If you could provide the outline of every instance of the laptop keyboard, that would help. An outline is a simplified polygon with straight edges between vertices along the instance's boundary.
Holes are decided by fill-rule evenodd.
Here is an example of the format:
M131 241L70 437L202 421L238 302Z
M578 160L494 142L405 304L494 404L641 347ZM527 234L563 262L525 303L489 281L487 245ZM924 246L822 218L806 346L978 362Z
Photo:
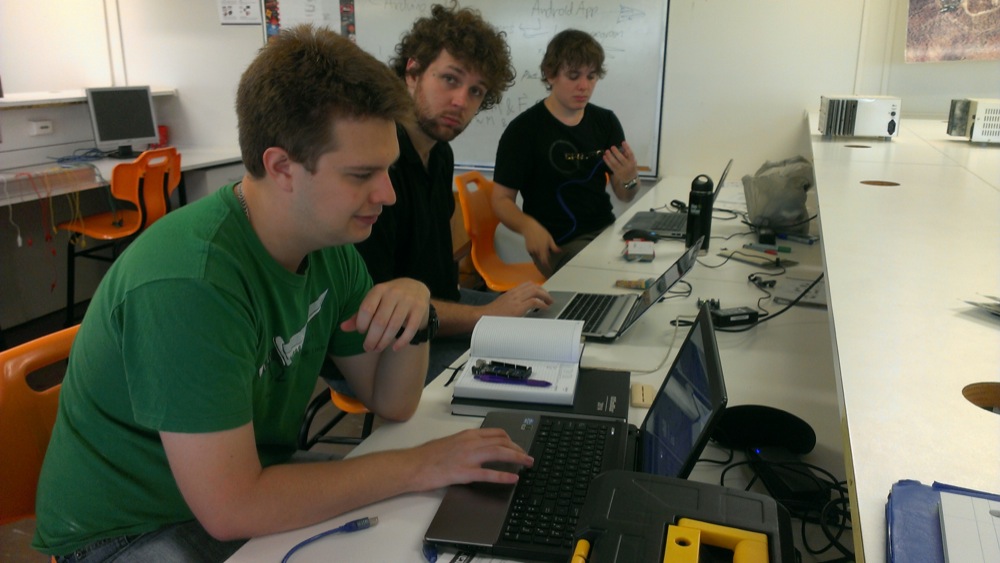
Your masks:
M564 310L556 318L563 320L579 320L584 321L583 333L593 333L608 313L616 296L609 294L591 294L581 293L575 295Z
M575 526L590 483L596 475L604 470L603 456L611 425L607 422L554 419L542 417L530 453L537 461L536 466L522 470L503 532L503 539L509 542L565 548L567 556L570 554Z

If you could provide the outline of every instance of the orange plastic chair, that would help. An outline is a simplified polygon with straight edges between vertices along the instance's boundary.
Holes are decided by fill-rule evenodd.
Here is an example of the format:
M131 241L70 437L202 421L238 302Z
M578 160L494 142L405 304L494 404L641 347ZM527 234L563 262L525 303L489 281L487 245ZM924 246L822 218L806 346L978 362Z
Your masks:
M0 525L28 518L34 517L36 491L42 463L55 422L61 383L40 391L33 390L26 381L29 374L68 358L71 347L80 325L76 325L20 345L0 353L0 452L4 452L0 459Z
M342 394L331 388L328 399L325 393L318 394L308 406L300 431L298 441L298 448L302 450L308 450L318 443L355 445L359 444L371 434L374 421L374 414L369 411L362 402L353 397ZM331 436L327 435L339 422L349 414L364 414L361 436ZM310 436L309 432L315 418L320 410L325 406L331 403L340 411L334 417L315 433Z
M129 209L118 209L85 217L77 217L57 225L57 229L71 233L68 244L67 259L67 282L66 317L65 326L69 326L76 321L74 313L75 297L75 258L83 257L112 263L127 244L144 229L170 211L170 197L181 181L181 155L173 146L145 151L133 161L116 165L112 172L110 187L112 196L117 200L131 204ZM107 242L83 248L81 242L84 236Z
M465 228L472 242L471 255L475 267L486 284L491 290L501 292L509 290L526 281L531 281L541 284L547 280L532 262L510 263L504 261L497 255L494 243L494 239L499 220L493 211L491 202L493 183L477 171L470 171L455 177ZM469 189L469 184L475 184L475 191Z

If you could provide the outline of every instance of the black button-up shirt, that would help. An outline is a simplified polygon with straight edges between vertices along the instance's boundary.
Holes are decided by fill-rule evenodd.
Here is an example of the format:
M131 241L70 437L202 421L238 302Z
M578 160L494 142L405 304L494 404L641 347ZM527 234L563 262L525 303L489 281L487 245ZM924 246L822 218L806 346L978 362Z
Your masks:
M453 190L454 160L453 151L448 143L438 142L431 151L427 171L424 166L406 131L397 124L397 137L400 149L400 159L390 167L389 174L398 200L393 206L384 208L368 239L355 245L364 259L375 284L401 277L414 278L426 284L434 298L455 301L459 299L457 265L453 258L450 221L455 209Z

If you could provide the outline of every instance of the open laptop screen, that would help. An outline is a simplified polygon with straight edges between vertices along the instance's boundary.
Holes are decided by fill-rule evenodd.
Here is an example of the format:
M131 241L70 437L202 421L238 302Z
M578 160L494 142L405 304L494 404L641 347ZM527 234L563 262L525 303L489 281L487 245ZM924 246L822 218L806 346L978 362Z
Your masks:
M644 290L630 312L629 317L623 324L623 331L628 328L649 308L663 297L671 287L692 269L696 262L698 252L701 247L702 237L686 250L684 254L649 287Z
M659 391L659 395L644 420L640 429L643 472L665 476L684 478L688 476L709 437L707 429L724 407L727 399L711 317L706 306L702 310L681 347Z

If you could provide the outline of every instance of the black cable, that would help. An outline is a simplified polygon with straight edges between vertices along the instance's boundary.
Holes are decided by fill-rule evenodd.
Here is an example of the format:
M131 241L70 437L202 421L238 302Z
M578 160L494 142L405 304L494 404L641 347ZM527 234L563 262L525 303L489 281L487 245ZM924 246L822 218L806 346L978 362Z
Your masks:
M740 232L734 233L728 236L722 237L712 237L715 238L719 238L725 241L727 241L733 238L740 236L748 236L753 234L752 231L746 231L744 232Z
M846 505L849 509L849 499L842 497L831 500L821 511L821 529L826 536L831 545L847 558L854 559L854 553L849 550L839 541L845 530L853 529L849 526L841 525L836 536L833 535L826 526L827 519L826 517L831 508L840 505ZM850 521L850 514L849 510L840 509L841 515L846 515L846 519L842 517L841 522Z
M807 476L820 486L837 495L820 507L803 503L793 503L786 500L782 503L793 517L801 521L800 531L804 548L811 554L816 555L824 553L834 548L846 557L853 557L853 553L840 542L840 539L849 528L849 512L838 507L849 505L845 484L823 468L803 461L770 463L772 465ZM816 548L809 544L806 529L807 524L818 525L828 541L826 545ZM825 479L816 476L812 471L822 474ZM837 507L836 520L832 511Z
M840 542L844 534L851 529L850 523L849 500L845 481L838 480L833 474L821 467L800 460L792 462L764 462L770 465L798 472L812 479L823 488L830 491L835 497L819 507L813 503L807 506L800 503L791 503L786 500L781 503L792 517L800 521L800 532L803 546L812 556L824 553L834 548L843 556L823 563L835 563L854 560L854 553ZM817 549L808 544L807 525L818 525L829 543ZM726 487L726 476L730 470L743 466L751 466L749 459L728 464L721 472L719 484ZM750 480L744 490L749 491L758 480L760 476L752 469ZM717 463L717 460L698 460ZM809 469L821 475L812 474Z
M452 384L458 375L464 368L466 361L456 367L445 368L453 371L448 380L443 386L446 387Z
M729 465L723 469L720 476L720 480L719 484L724 487L727 486L725 482L726 474L731 470L740 466L749 465L749 461L743 460L745 461L736 462ZM751 484L756 481L756 475L754 475L754 480Z
M762 304L763 301L771 299L773 295L770 290L776 285L776 280L772 279L766 280L761 279L761 276L779 277L787 272L783 267L781 272L755 272L748 275L748 281L754 284L757 289L764 294L757 302L756 308L764 313L758 319L770 316L770 312Z
M726 459L722 460L718 460L707 458L701 458L696 461L699 463L709 463L721 465L726 465L732 462L734 456L734 452L733 448L727 448L722 446L718 444L714 444L721 449L727 450L728 454Z
M777 317L785 312L802 300L809 291L824 278L824 274L822 273L814 280L794 299L781 309L763 318L752 324L733 329L716 327L715 331L736 333L751 330L762 323Z
M713 220L727 221L734 220L744 215L744 213L734 210L722 208L713 208ZM715 212L727 213L731 215L724 217L719 217L715 216Z

